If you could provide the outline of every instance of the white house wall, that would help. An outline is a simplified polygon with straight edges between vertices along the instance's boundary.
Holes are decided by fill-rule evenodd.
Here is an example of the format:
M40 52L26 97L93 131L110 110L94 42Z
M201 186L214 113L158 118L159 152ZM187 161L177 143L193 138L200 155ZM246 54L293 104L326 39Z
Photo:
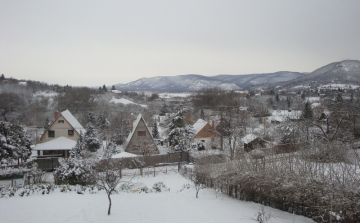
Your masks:
M53 123L53 124L43 136L43 138L42 142L46 142L52 140L61 136L66 137L70 139L77 140L78 136L78 134L72 126L61 116ZM49 137L48 135L48 131L51 130L55 131L55 137ZM74 135L68 135L68 130L72 130L74 131ZM59 120L63 120L65 122L63 123L59 123Z

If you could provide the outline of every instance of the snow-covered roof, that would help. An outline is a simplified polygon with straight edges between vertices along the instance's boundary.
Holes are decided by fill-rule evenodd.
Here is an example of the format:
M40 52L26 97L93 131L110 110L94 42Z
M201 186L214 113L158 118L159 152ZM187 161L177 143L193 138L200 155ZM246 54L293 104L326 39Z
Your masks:
M249 134L245 136L241 139L242 142L247 144L256 139L257 138L259 137L253 134Z
M299 119L301 116L302 112L298 110L290 110L292 111L286 110L273 110L271 115L270 120L276 120L281 122L286 120L289 119Z
M111 157L112 158L120 158L133 157L137 157L137 155L130 153L126 152L123 152L116 154Z
M76 145L76 141L62 136L52 140L36 145L33 150L71 150Z
M195 135L204 128L207 123L208 125L208 122L202 119L198 119L193 125L193 129L195 130Z
M147 126L141 114L139 114L133 125L132 133L131 131L127 138L124 145L125 150L131 140L131 138L132 138L135 131L141 119L143 119L144 123L145 123L145 126L148 132L151 133L150 132L149 129ZM152 135L150 134L151 137L152 139Z
M61 112L61 114L72 127L79 133L80 133L80 130L83 134L85 131L85 129L84 128L70 112L69 110L64 110L66 111Z

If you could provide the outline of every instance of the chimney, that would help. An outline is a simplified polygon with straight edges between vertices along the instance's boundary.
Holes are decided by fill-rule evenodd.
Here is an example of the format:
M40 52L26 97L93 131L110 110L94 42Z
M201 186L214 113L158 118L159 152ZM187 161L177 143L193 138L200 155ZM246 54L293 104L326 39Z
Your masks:
M54 115L55 119L56 120L58 116L58 111L56 111Z
M133 118L134 120L133 113L131 113L130 121L131 127L131 132L133 132L133 120L134 122Z

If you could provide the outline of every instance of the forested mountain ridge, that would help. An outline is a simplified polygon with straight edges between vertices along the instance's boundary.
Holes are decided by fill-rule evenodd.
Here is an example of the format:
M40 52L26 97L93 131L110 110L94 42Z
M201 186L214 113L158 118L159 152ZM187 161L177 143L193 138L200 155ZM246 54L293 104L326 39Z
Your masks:
M206 76L193 74L173 76L163 76L144 78L125 84L115 84L116 89L122 90L143 91L172 92L192 92L207 88L219 87L224 90L239 90L248 86L269 83L277 83L281 81L286 81L296 79L307 74L296 72L280 71L282 72L260 74L238 75L228 75Z

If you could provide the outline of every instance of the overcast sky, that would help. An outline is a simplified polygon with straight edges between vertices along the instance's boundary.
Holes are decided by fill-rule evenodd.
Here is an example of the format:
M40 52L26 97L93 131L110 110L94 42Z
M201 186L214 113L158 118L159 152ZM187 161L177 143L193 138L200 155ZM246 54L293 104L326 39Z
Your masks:
M129 82L145 77L197 74L209 76L221 74L244 74L289 71L310 72L331 62L349 59L360 59L360 0L354 0L228 0L215 1L211 0L165 0L161 1L151 0L138 1L104 0L0 0L0 72L6 77L47 82L53 84L80 86L98 86Z

